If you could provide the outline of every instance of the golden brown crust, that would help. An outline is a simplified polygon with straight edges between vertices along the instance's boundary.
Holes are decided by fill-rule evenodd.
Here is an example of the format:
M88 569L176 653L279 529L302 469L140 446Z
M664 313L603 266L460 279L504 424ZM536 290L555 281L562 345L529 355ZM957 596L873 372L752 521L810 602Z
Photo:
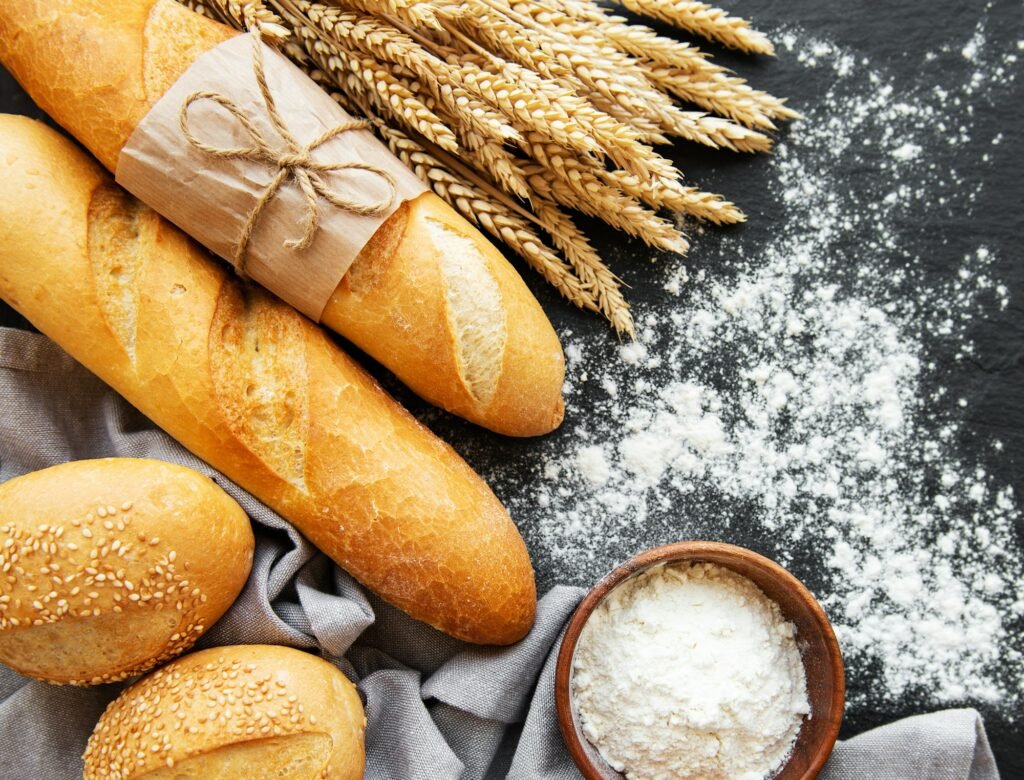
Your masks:
M390 230L384 247L372 242L365 248L328 303L322 318L323 324L340 333L382 362L423 398L451 412L497 432L514 436L533 436L551 432L561 423L564 410L561 392L564 375L564 361L560 343L541 308L511 265L479 232L431 192L408 204L409 212L399 241ZM475 393L458 361L460 333L456 320L446 310L445 300L449 286L459 283L459 279L445 279L444 247L440 246L431 222L473 243L480 272L493 282L505 337L495 376L495 385L486 398ZM364 263L373 267L375 284L370 286L350 281ZM424 311L436 312L437 316L424 318Z
M172 0L140 2L133 0L27 0L0 5L0 59L40 106L86 146L111 171L116 166L120 150L152 105L201 53L235 34L231 29L195 14Z
M432 193L426 193L391 217L364 249L328 304L321 321L361 347L427 400L494 431L517 437L548 433L561 423L564 363L558 339L533 295L506 260L479 232ZM151 106L200 54L234 34L233 30L191 12L171 0L32 0L0 4L0 59L44 109L90 149L110 171L115 169L122 145ZM430 226L440 226L467 240L459 247L444 246ZM453 275L445 270L452 260L462 262L462 273ZM462 312L464 303L475 304L478 311Z
M305 752L303 780L355 780L363 776L365 716L356 689L336 667L308 653L280 646L241 645L204 650L178 659L134 684L109 705L97 724L84 753L84 780L154 780L168 778L222 778L231 752L251 756L255 747L263 765L248 767L246 778L301 777L298 773L280 774L285 766L294 767L296 749Z
M316 544L364 584L410 614L460 638L479 643L509 643L520 639L531 626L535 605L534 581L527 551L513 523L491 491L456 454L399 406L317 327L257 288L248 292L192 242L147 209L136 210L100 170L55 132L22 117L0 117L0 176L6 184L0 194L0 238L7 259L0 267L0 295L179 441L288 518ZM113 267L108 260L89 259L90 245L137 257L133 295L97 282L94 269ZM114 211L133 224L134 243L90 240L90 234L121 235L97 221L96 200L118 197L128 202ZM134 314L134 352L126 349L123 323L132 301L138 301Z
M135 676L185 651L228 609L244 586L252 561L254 541L248 518L238 504L206 477L183 467L154 460L121 458L72 462L24 475L0 485L0 645L0 660L24 674L56 683L99 684Z

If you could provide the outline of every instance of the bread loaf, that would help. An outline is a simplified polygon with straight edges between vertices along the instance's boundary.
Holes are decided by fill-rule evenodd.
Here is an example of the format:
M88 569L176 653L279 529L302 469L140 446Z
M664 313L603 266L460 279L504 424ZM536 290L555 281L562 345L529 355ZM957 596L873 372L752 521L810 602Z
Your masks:
M526 547L503 507L483 481L448 447L399 406L317 326L271 296L240 283L198 246L116 186L92 160L53 130L25 118L0 115L0 247L0 296L180 442L293 522L310 540L373 591L410 614L460 638L478 643L510 643L522 637L531 625L535 607L534 581Z
M425 193L399 210L378 230L334 293L321 320L386 366L424 399L494 431L515 436L539 435L555 429L562 420L564 363L560 344L545 315L514 269L480 233L432 193ZM169 0L27 0L0 4L0 59L42 108L90 149L111 172L115 169L121 149L140 120L198 56L236 33Z
M335 666L307 653L290 648L262 645L239 645L205 650L180 658L134 684L111 703L98 722L84 753L84 780L340 780L357 780L363 776L365 716L356 689Z
M254 541L248 518L239 505L209 479L189 469L160 461L118 458L67 463L11 479L0 488L0 661L21 673L54 683L97 684L133 677L187 650L230 606L243 588L251 567Z

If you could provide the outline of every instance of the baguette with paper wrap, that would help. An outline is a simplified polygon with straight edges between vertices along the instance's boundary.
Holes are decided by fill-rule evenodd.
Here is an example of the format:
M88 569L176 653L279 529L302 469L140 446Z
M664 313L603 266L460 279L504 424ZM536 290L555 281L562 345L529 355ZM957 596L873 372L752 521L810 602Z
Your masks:
M0 115L0 296L178 441L288 519L312 542L370 589L411 615L461 639L481 643L512 643L529 631L535 610L535 582L525 545L497 497L457 454L405 411L314 324L257 287L241 283L203 249L114 184L92 159L55 131L28 118Z
M319 320L341 334L382 363L424 399L494 431L515 436L540 435L561 423L564 363L559 340L536 301L512 267L480 233L431 192L425 192L402 203L371 236L327 301ZM76 137L111 171L117 171L122 151L143 119L197 60L239 34L168 0L28 0L0 3L0 59L42 108ZM287 197L299 198L299 187L285 182L279 209L287 209ZM300 234L307 214L301 209L290 217ZM315 154L320 161L331 159L327 144ZM368 177L352 176L342 182L366 182ZM320 197L320 210L333 208ZM174 220L157 202L151 204Z

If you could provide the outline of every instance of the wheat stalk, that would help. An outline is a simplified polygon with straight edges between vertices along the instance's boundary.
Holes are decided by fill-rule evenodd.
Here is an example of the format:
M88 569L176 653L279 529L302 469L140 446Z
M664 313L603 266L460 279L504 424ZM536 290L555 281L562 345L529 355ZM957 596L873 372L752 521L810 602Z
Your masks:
M644 71L650 81L662 89L705 109L730 118L749 127L770 130L776 129L773 119L784 119L799 118L798 114L787 107L783 101L767 93L751 88L743 79L720 73L712 74L708 79L694 78L693 74L674 67L648 65L644 67Z
M242 3L235 0L203 0L199 2L185 2L184 4L193 10L230 25L244 29L259 29L269 39L282 40L288 36L288 30L283 25L281 18L266 6L264 0L248 0Z
M715 194L704 192L695 187L682 185L677 181L660 181L653 183L643 181L622 171L601 171L599 175L609 186L614 187L656 209L662 208L679 213L684 213L699 219L722 225L740 223L746 221L746 215L732 203Z
M675 25L729 47L752 53L774 55L774 47L765 35L752 29L746 20L731 16L721 9L693 0L615 0L631 11Z
M784 104L713 62L708 53L612 14L592 0L178 0L193 9L240 29L257 28L353 114L367 118L390 149L455 210L509 247L577 306L604 315L621 335L632 336L635 328L620 282L569 214L578 210L663 250L684 253L690 245L675 223L658 213L668 211L717 224L743 222L746 215L725 198L682 183L675 165L652 148L674 136L713 147L742 152L769 151L776 123L798 116ZM683 0L619 0L624 7L742 50L771 53L771 44L745 22L703 3Z
M592 291L597 301L597 308L611 323L620 335L635 336L634 324L627 303L621 293L621 281L613 274L569 216L560 210L556 204L544 198L536 197L534 201L534 209L541 224L551 237L553 242L571 263L577 277Z

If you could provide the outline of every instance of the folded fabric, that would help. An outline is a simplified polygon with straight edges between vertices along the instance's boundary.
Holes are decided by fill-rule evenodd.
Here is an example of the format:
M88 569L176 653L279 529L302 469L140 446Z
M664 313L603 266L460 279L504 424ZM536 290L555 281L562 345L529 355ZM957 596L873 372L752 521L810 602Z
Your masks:
M910 717L872 730L838 744L820 780L845 780L855 778L871 778L877 780L998 780L999 775L980 714L972 709L957 709Z
M466 645L416 621L365 592L274 512L187 452L44 336L0 327L0 481L68 460L115 456L156 458L188 466L212 477L240 503L253 521L258 540L252 573L238 602L201 640L200 647L242 643L274 643L312 650L336 663L358 685L367 707L367 779L475 780L506 775L519 780L580 779L562 744L554 711L553 682L556 651L563 627L584 592L579 588L557 586L540 600L536 624L526 639L511 648L484 648ZM103 686L89 689L58 687L30 681L0 666L0 780L73 780L82 776L81 754L97 717L123 686ZM918 778L989 780L998 777L981 721L974 710L959 710L912 718L869 732L840 745L823 777L828 780Z

